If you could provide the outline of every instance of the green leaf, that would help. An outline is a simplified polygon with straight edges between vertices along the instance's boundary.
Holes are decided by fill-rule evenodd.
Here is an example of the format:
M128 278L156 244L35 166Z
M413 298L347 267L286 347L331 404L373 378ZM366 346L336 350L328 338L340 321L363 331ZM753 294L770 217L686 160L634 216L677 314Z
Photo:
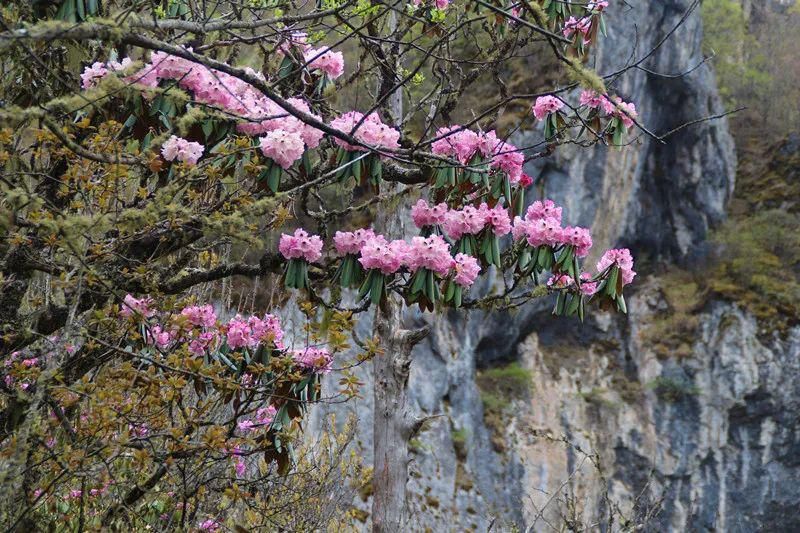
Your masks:
M384 276L380 273L377 272L370 291L370 298L373 304L378 305L383 297Z

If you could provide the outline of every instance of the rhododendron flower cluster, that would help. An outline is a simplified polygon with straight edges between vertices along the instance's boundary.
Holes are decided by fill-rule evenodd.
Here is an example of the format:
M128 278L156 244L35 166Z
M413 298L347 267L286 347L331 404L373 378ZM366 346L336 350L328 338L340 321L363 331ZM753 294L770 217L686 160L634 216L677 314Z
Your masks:
M266 136L259 139L259 142L262 153L274 161L284 169L289 169L295 161L301 159L305 150L305 144L300 134L296 132L291 132L280 129L268 132Z
M191 142L185 139L172 135L162 146L161 153L165 160L170 161L176 160L184 162L188 165L195 165L204 152L204 146L197 142Z
M298 227L292 235L282 234L279 244L279 252L287 259L303 259L311 263L318 261L322 255L323 242L318 235L310 235L304 230Z
M474 235L479 233L484 228L486 221L485 213L472 206L468 205L459 210L451 210L447 212L443 225L444 232L452 239L457 240L464 235Z
M490 228L495 235L500 236L504 236L511 232L511 220L507 210L505 207L499 204L492 208L488 208L487 203L482 203L479 209L482 214L483 214L485 226Z
M359 261L365 269L373 269L378 270L385 275L391 274L396 272L403 266L407 252L407 242L400 240L396 240L389 242L381 235L377 235L367 240L361 250L361 256Z
M440 203L431 207L424 199L419 199L411 209L411 217L417 227L421 229L427 227L440 225L444 223L445 217L448 211L448 207L446 203Z
M301 350L294 350L290 353L295 363L304 368L312 371L318 374L328 374L332 369L332 363L333 359L331 354L326 349L320 348L308 347Z
M557 112L564 107L564 102L555 96L549 95L543 96L537 98L532 109L535 118L539 120L543 120L550 114Z
M472 285L480 272L481 269L476 258L470 255L459 253L457 253L454 259L453 269L455 274L453 280L457 284L463 287L468 287Z
M318 69L325 73L331 79L335 79L341 76L344 72L344 58L342 53L333 51L328 48L323 48L317 49L309 48L304 51L304 57L310 69Z
M593 245L589 229L578 227L561 227L562 208L550 200L535 201L528 209L525 218L516 217L513 233L516 240L524 236L531 247L548 246L571 245L575 247L575 257L585 257Z
M590 90L583 90L580 96L580 104L587 107L600 110L606 115L619 118L625 128L630 128L635 124L634 119L638 118L638 114L635 105L636 104L624 102L618 95L611 98L605 95L602 95Z
M155 312L149 308L153 303L152 298L147 297L138 299L127 293L123 300L123 305L121 306L120 313L122 316L129 317L137 313L145 317L151 317Z
M395 150L399 148L400 132L393 128L383 123L377 113L372 113L365 118L362 113L355 111L350 111L331 121L330 126L346 134L351 134L356 139L366 145L382 149ZM336 137L334 141L337 145L350 152L357 151L366 151L366 148L352 145ZM357 130L353 130L358 125Z
M355 255L359 254L366 243L375 237L374 231L370 228L363 228L350 232L345 232L337 231L333 239L337 253L341 256L348 255Z
M600 274L613 265L618 266L622 277L622 282L623 286L631 283L636 275L636 273L633 269L633 259L629 249L612 249L605 252L597 264L597 269Z
M587 272L583 272L580 276L581 283L580 288L581 293L586 296L591 296L595 294L597 290L598 283L592 281L592 275Z
M562 31L563 35L568 39L572 37L576 32L582 34L586 38L591 29L591 17L584 17L577 19L572 15L566 22ZM587 43L590 41L586 40L583 43Z
M564 274L557 274L550 277L546 283L547 287L558 289L568 288L574 284L574 280L571 276Z
M431 2L438 10L443 10L447 8L452 0L434 0ZM419 6L424 3L426 3L425 0L413 0L414 6Z
M431 144L431 149L434 154L456 159L464 165L468 165L477 154L490 161L490 167L502 170L507 173L512 184L518 183L523 175L522 168L524 161L524 155L517 147L498 138L495 132L477 133L457 125L439 128L436 133L437 140Z
M212 305L207 304L200 306L190 306L186 307L181 311L181 315L185 317L188 321L190 323L196 326L211 328L216 325L217 316Z
M449 246L440 235L433 235L427 238L419 237L413 237L407 248L407 259L405 262L410 271L414 272L421 268L434 272L443 277L447 275L453 264L453 259L451 255Z

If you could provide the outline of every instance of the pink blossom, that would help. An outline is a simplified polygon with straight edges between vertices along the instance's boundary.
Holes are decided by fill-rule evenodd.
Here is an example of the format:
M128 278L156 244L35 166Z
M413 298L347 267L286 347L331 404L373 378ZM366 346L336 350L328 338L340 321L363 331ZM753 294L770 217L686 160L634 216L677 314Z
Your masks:
M280 319L276 316L271 314L266 314L262 320L255 316L248 317L248 325L250 328L252 336L257 342L272 342L278 349L282 349L282 341L284 333L281 327Z
M128 68L132 63L131 57L124 57L121 62L114 61L110 61L106 64L108 69L115 72L119 72L124 70Z
M587 228L577 227L567 227L563 229L563 235L564 243L575 247L575 254L578 258L582 258L586 256L592 246L592 239L589 231Z
M451 255L449 246L441 236L437 235L432 235L428 238L418 237L413 237L408 248L408 254L407 265L410 271L414 272L420 268L424 268L434 272L443 277L447 275L451 267L453 260Z
M305 150L305 145L303 140L299 133L289 132L282 130L275 130L267 133L266 136L259 139L261 151L266 156L273 160L284 169L289 169L295 161L301 159Z
M31 358L27 359L22 360L23 367L24 366L29 368L34 366L37 364L38 360L37 358Z
M591 90L583 90L580 96L580 105L586 106L593 109L602 109L607 114L611 114L615 110L615 106L607 96Z
M581 33L585 38L591 30L591 17L584 17L580 19L576 19L575 17L571 16L566 22L562 32L564 36L568 39L577 32Z
M596 0L590 1L587 5L587 10L591 12L597 12L597 13L601 12L607 8L609 4L608 0Z
M522 169L525 159L524 154L515 146L500 140L496 140L490 149L493 154L491 165L494 168L498 168L507 173L512 184L518 183L522 175ZM489 132L489 134L494 135L494 132Z
M152 298L146 297L139 299L137 299L128 293L124 298L120 313L122 316L129 317L137 313L142 316L148 318L152 316L155 312L148 307L153 303Z
M481 138L477 133L457 125L439 128L436 133L437 140L431 144L432 153L443 156L456 158L463 164L467 164L479 148Z
M199 524L198 528L203 531L208 531L215 532L220 530L221 526L219 522L213 519L208 519Z
M216 332L203 332L198 337L191 340L188 346L189 351L192 355L199 356L203 356L213 341L217 339Z
M623 286L631 283L636 275L636 273L633 269L634 262L629 249L612 249L606 251L598 262L597 267L598 272L602 273L612 265L615 264L619 267L623 282Z
M314 69L318 69L322 71L331 79L335 79L341 76L344 72L344 58L342 53L332 51L328 48L324 48L316 49L310 48L305 51L304 56L309 68Z
M238 429L243 433L246 433L252 430L254 423L251 419L246 419L239 421L237 424Z
M529 221L518 216L514 218L513 226L511 231L513 239L516 241L522 238L527 236L528 228L530 224Z
M561 244L563 240L563 231L559 221L554 218L543 218L530 221L527 227L527 240L530 245L534 247L545 245L550 246L555 246Z
M580 290L583 295L587 296L591 296L596 293L598 282L592 282L592 276L587 272L583 272L580 276L581 283Z
M345 232L337 231L333 238L335 247L337 252L340 256L351 255L358 255L367 241L375 237L374 231L370 228L362 229L351 232Z
M547 287L550 287L556 289L566 288L571 286L574 284L574 280L571 276L564 274L559 275L555 275L550 277L546 283Z
M96 62L89 66L86 67L81 75L81 84L83 89L87 89L96 85L99 79L105 77L108 73L106 66L101 62Z
M537 98L532 109L536 119L541 120L545 119L550 114L559 111L565 104L557 97L550 95L546 96L542 96Z
M491 227L494 234L498 236L504 236L511 232L511 220L506 208L498 204L494 207L489 209L486 203L482 203L479 209L484 215L485 225Z
M169 345L173 341L171 331L164 331L160 325L154 325L148 330L146 337L146 342L149 344L155 344L155 346L161 349Z
M619 96L615 96L613 100L616 106L614 113L614 115L620 118L625 128L630 128L635 124L634 120L639 117L635 106L633 103L625 103Z
M79 499L82 497L83 491L78 489L73 489L75 490L70 490L69 497L71 499Z
M195 165L203 153L205 147L201 144L196 142L191 142L179 137L172 135L162 146L161 153L165 160L170 161L176 160L184 162L188 165Z
M462 210L451 210L446 214L443 229L451 239L458 240L465 234L477 234L482 230L485 224L485 218L481 212L472 206L467 205Z
M364 115L356 111L350 111L333 120L330 126L344 133L349 134L364 144L377 148L394 150L399 148L400 132L382 123L376 112L371 114L361 122ZM348 151L366 151L366 148L352 145L336 137L333 142ZM355 132L352 131L360 121L361 123Z
M246 471L246 465L243 459L244 458L237 458L236 462L235 463L235 471L237 476L241 478L245 475Z
M228 324L227 338L226 341L228 346L232 349L236 349L242 347L253 347L258 341L252 337L252 331L247 321L243 319L240 315L236 315Z
M311 370L315 373L320 374L328 374L332 369L332 363L333 357L325 348L319 348L309 347L303 350L293 350L291 353L293 359L300 367Z
M527 188L529 186L533 183L533 178L527 174L523 173L520 177L519 182L518 180L518 185L523 188Z
M316 235L310 235L304 230L298 227L292 235L282 234L279 244L279 252L287 259L293 259L302 258L309 262L316 262L321 258L323 243L320 237Z
M549 199L544 199L546 200L533 202L527 209L525 218L530 221L547 218L551 218L556 220L560 225L562 220L562 208Z
M190 306L186 307L181 311L181 315L185 317L188 321L190 323L196 326L207 327L213 327L216 323L217 318L213 306L209 304L201 306Z
M431 226L441 225L444 221L448 208L446 203L441 203L434 206L429 206L427 202L423 199L419 199L411 209L411 216L416 226L420 229Z
M405 241L399 240L388 242L383 235L378 235L366 241L361 250L361 257L359 261L365 269L375 269L379 270L386 275L396 272L403 265L407 250L407 245Z
M277 413L277 409L272 405L267 406L269 407L263 408L259 408L256 412L256 421L260 424L266 426L270 425L274 418Z
M481 269L476 258L467 254L457 253L454 259L453 270L455 274L453 281L457 284L463 287L468 287L472 285L480 272Z

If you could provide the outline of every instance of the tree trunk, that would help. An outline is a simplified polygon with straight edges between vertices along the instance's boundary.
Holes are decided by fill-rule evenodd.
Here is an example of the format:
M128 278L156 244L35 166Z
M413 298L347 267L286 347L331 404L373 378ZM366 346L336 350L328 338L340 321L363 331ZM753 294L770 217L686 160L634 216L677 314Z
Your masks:
M408 441L415 425L407 405L407 387L412 348L428 334L428 329L408 330L402 328L403 310L403 301L397 294L388 294L386 300L379 305L375 312L374 333L379 337L382 353L373 358L374 378L374 401L373 440L374 463L373 478L372 526L375 533L396 533L403 530L406 507L406 488L408 469ZM402 92L397 90L389 94L395 84L399 70L398 57L398 40L384 50L386 59L383 63L379 94L387 96L382 110L386 119L399 126L403 111ZM374 225L376 229L389 238L404 238L406 234L402 214L404 206L402 202L395 210L379 212ZM393 11L388 14L388 35L392 35L397 29L397 14ZM391 192L392 188L401 188L400 184L383 182L383 192Z
M408 440L411 428L407 406L407 382L413 344L411 332L401 329L402 303L396 296L391 296L377 310L375 320L375 332L380 337L383 353L374 358L374 459L372 521L374 532L393 533L400 531L404 520L408 457Z

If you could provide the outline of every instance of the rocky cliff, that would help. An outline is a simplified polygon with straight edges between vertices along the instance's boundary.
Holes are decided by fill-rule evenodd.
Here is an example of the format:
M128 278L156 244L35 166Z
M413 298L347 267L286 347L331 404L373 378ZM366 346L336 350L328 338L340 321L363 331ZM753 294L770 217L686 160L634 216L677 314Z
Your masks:
M584 324L551 318L547 301L531 305L512 314L453 313L442 317L410 316L409 321L429 322L434 333L416 349L410 380L410 399L421 416L431 417L411 442L410 531L510 530L515 527L541 531L565 524L596 530L618 530L637 525L652 531L720 530L725 531L790 530L800 528L800 490L793 481L800 475L800 438L796 427L800 412L800 328L788 329L780 336L765 336L754 318L731 302L699 302L689 313L676 315L674 311L694 304L691 284L646 274L656 263L675 262L698 269L708 231L723 219L733 190L736 159L725 119L687 127L661 143L642 135L626 150L563 151L527 170L544 178L546 195L564 204L567 223L593 226L597 250L621 244L631 248L641 264L626 318L598 313ZM700 12L692 12L670 38L658 45L686 14L690 0L636 1L623 2L608 16L609 35L596 55L600 73L613 72L654 50L639 69L615 78L613 90L636 103L651 131L662 134L689 121L721 112L713 75L707 65L675 78L702 61ZM315 411L317 422L330 411L354 413L360 420L359 446L367 462L371 457L370 397ZM541 134L529 131L517 144L532 145ZM359 369L367 391L371 390L369 365ZM369 319L358 324L361 337L371 334ZM368 496L355 504L369 510Z

